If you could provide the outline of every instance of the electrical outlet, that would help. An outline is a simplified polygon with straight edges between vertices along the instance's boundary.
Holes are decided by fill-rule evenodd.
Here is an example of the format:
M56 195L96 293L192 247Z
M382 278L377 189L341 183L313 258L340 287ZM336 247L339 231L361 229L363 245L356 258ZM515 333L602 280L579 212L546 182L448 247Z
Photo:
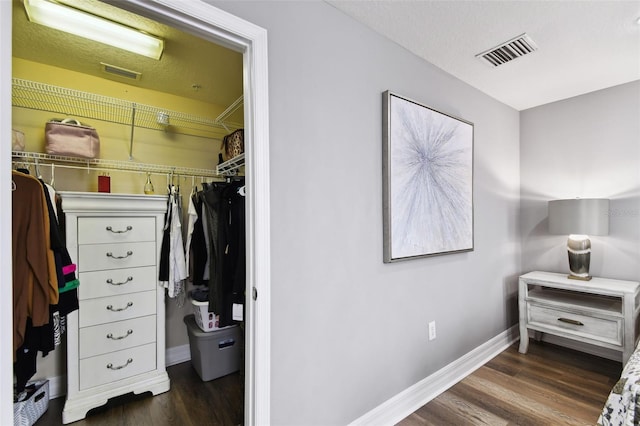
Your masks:
M436 323L435 321L431 321L428 325L429 333L429 340L433 340L436 339Z

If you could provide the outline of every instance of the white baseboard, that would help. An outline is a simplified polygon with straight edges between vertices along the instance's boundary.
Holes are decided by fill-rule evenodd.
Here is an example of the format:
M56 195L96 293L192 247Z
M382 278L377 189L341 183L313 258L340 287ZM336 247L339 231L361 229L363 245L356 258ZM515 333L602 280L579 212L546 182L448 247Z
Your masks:
M189 344L170 348L165 351L166 367L184 362L190 361L191 357ZM46 378L49 380L49 391L50 399L58 398L66 395L66 375L65 375Z
M67 387L66 379L66 375L57 376L48 378L49 382L49 395L50 399L54 399L66 395L66 385Z
M190 345L186 344L187 345L178 346L166 349L166 367L181 363L186 362L191 360Z
M515 325L465 355L393 397L374 409L352 422L350 426L369 425L394 425L476 370L519 339L518 325Z

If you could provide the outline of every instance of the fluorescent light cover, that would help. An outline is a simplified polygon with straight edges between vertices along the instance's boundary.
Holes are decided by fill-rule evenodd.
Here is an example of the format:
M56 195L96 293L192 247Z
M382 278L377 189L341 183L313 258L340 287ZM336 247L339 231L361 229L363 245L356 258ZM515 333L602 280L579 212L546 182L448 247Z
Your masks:
M159 60L164 48L164 40L144 33L132 28L68 6L44 0L24 0L25 8L30 21L55 29L106 44L154 59Z

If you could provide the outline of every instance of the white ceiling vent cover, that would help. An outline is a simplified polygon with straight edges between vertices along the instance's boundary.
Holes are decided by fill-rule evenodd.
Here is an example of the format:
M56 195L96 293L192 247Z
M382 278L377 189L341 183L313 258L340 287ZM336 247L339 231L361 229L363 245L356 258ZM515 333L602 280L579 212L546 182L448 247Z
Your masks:
M525 33L496 47L476 55L476 57L495 67L503 64L538 50L537 46L529 36Z
M113 65L101 62L102 71L108 74L111 74L123 78L135 80L140 80L141 76L141 73Z

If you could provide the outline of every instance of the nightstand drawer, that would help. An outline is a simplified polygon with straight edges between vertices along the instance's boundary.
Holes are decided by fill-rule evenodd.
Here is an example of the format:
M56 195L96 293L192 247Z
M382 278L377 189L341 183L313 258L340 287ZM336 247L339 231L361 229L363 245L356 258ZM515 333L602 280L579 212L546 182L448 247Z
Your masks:
M150 217L83 217L78 219L78 244L85 244L131 242L155 241L155 219Z
M531 303L528 312L528 325L533 327L542 331L548 330L582 337L616 345L622 345L623 327L623 323L621 318L613 318L597 317L593 315L585 315L576 313L566 310L552 308Z

